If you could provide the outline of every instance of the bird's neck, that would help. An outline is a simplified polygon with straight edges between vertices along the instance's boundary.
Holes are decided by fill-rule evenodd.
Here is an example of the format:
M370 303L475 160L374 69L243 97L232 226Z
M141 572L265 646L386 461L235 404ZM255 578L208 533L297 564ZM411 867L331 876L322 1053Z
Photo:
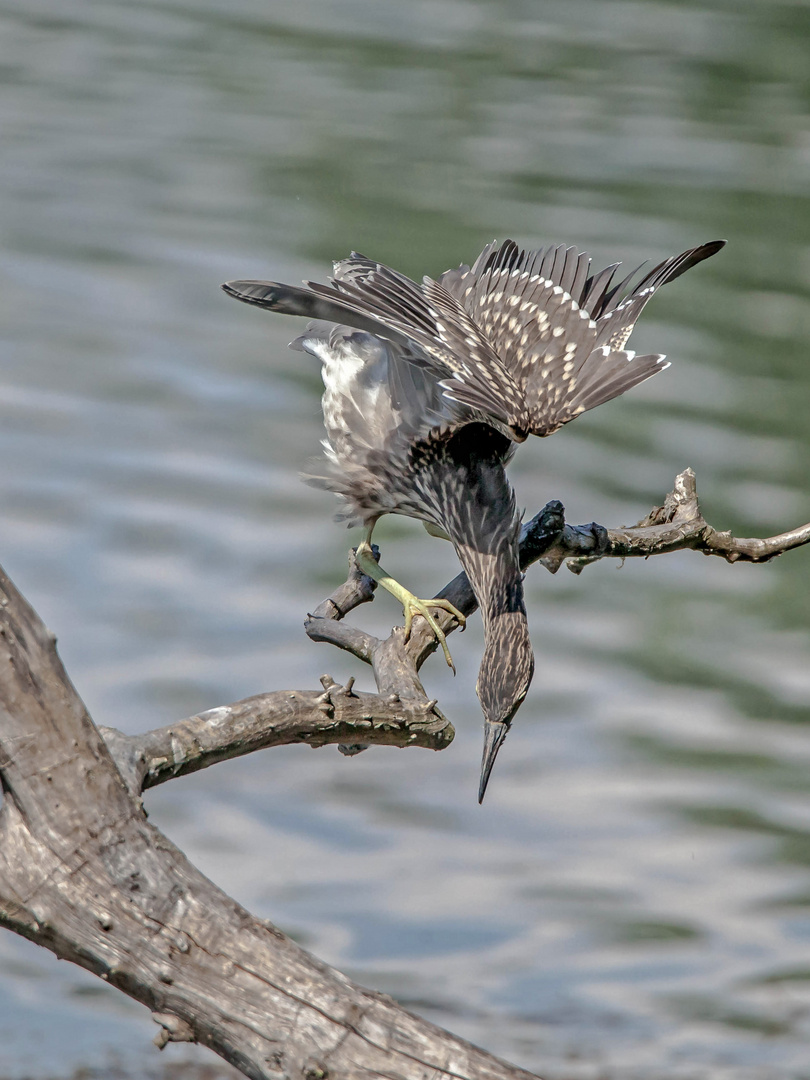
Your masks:
M515 502L514 492L506 476L504 464L511 448L508 442L486 425L469 425L444 443L436 444L419 460L418 469L431 505L435 521L450 537L481 609L485 628L501 615L520 613L525 618L521 575L518 558L520 519Z
M519 522L512 529L510 520L506 519L502 522L503 528L496 537L490 530L487 537L489 542L486 547L469 542L468 538L450 534L460 561L465 571L481 611L485 634L489 633L493 623L504 616L520 615L525 621L526 613L523 595L522 575L519 564L518 553Z
M505 516L502 530L496 538L489 532L489 544L485 550L459 538L454 538L457 552L478 601L482 616L484 632L484 650L478 675L476 689L486 720L499 720L509 722L525 696L532 679L534 664L518 556L518 537L519 521L516 514L514 524Z
M519 559L520 516L516 507L514 493L506 477L504 465L509 445L490 429L471 425L463 439L451 440L444 446L436 446L433 454L426 454L420 463L422 489L435 521L450 536L477 600L484 624L485 646L476 688L486 720L508 724L527 692L535 666L530 642Z

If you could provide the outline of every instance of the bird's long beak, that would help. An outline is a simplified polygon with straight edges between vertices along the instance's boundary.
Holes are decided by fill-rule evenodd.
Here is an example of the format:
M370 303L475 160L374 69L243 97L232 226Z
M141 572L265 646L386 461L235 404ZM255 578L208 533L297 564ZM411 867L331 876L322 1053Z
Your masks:
M490 776L496 757L509 729L509 725L502 722L485 720L484 747L482 761L478 800L480 805L485 795Z

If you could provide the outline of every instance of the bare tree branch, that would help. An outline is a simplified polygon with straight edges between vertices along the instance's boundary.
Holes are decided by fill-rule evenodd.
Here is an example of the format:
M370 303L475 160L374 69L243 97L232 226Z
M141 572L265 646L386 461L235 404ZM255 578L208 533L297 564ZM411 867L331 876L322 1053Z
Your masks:
M129 789L63 669L52 637L4 574L0 575L0 924L82 966L148 1007L161 1027L158 1046L174 1040L205 1044L253 1080L317 1080L386 1076L407 1080L448 1077L454 1080L527 1080L530 1076L409 1013L385 996L363 989L301 949L271 925L255 918L198 872L175 846L147 821L137 796ZM145 738L144 750L163 751L168 729ZM205 722L197 717L190 739L199 738ZM154 783L167 776L154 761ZM351 687L342 689L349 709L353 708ZM330 683L327 704L341 697ZM246 717L253 706L243 702Z
M694 471L688 468L676 477L674 488L666 497L663 506L655 508L635 526L609 530L600 525L570 526L566 525L558 541L543 554L541 562L554 573L565 560L572 572L579 573L586 565L604 558L648 557L688 549L724 558L730 563L741 561L757 563L766 562L792 549L810 543L810 524L765 539L749 538L736 538L729 532L718 531L707 523L700 510Z
M386 997L363 989L305 952L270 925L256 919L208 881L145 817L139 796L143 789L259 748L298 742L318 746L338 741L350 753L369 743L442 749L453 739L453 728L426 695L417 673L437 643L422 619L416 619L408 642L399 626L384 641L344 622L344 616L373 597L374 585L351 561L347 581L306 620L308 636L345 650L372 666L379 694L364 694L323 675L321 691L279 691L223 706L136 737L108 728L97 730L62 667L51 635L0 569L0 924L88 969L150 1008L162 1031L156 1042L195 1041L208 1046L254 1080L320 1080L378 1076L417 1080L446 1076L458 1080L528 1080L529 1075L406 1012ZM538 559L554 573L564 561L576 572L598 559L653 555L689 548L735 561L762 562L810 541L810 524L765 540L737 538L709 527L700 513L693 471L684 471L663 504L634 527L610 530L598 524L568 526L560 502L551 502L522 529L520 562L525 569ZM460 574L440 593L468 616L477 606L465 574ZM456 627L452 615L436 613L447 634Z
M723 557L728 561L765 562L791 549L810 542L810 524L767 539L734 538L730 533L717 531L705 521L699 507L694 473L689 467L676 477L673 491L637 525L613 530L595 523L577 526L565 524L563 504L553 499L523 527L520 543L521 567L525 570L537 560L554 574L564 562L572 572L579 574L584 567L605 558L648 557L688 548ZM422 618L416 617L409 641L405 642L402 627L396 627L384 641L339 621L359 603L368 602L375 584L359 572L351 559L349 580L309 617L304 627L312 640L334 644L371 665L380 693L427 702L427 696L417 673L429 655L437 649L437 640ZM467 617L478 607L465 573L461 573L436 595L450 601ZM453 615L437 610L435 616L446 635L458 628Z
M264 694L219 708L140 736L127 736L106 727L101 733L133 792L260 748L299 742L315 746L336 743L347 754L374 744L444 749L455 735L451 724L427 695L417 672L437 646L436 638L419 617L407 642L400 626L382 640L342 620L355 608L373 599L376 583L357 568L350 553L348 579L307 618L305 629L312 640L334 645L371 665L379 691L376 695L354 693L351 679L344 689L329 676L322 677L323 692L293 690ZM557 499L548 503L521 531L521 564L524 570L538 560L553 573L564 563L577 574L587 565L605 558L646 557L689 548L724 557L729 561L765 561L810 540L810 524L769 539L739 539L708 526L699 509L694 472L688 468L676 478L673 491L636 526L611 530L595 523L577 526L565 524L563 506ZM475 598L464 573L460 573L439 593L469 617L477 608ZM436 616L447 635L458 627L452 615L438 610Z
M321 678L323 691L281 691L257 695L229 705L221 706L142 735L128 736L112 728L99 729L122 776L126 778L131 791L138 793L175 777L195 772L221 761L275 746L304 743L313 747L357 741L398 747L415 746L438 750L451 743L455 732L449 721L434 711L435 701L405 701L354 691L352 678L342 687L328 674Z

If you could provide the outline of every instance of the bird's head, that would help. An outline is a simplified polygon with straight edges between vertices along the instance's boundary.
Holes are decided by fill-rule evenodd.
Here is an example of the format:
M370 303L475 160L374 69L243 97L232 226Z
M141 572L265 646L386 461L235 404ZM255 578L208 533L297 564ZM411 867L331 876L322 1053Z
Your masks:
M483 799L493 765L514 716L527 694L534 672L534 660L524 611L511 611L497 616L487 628L486 647L479 672L476 689L485 716L485 738L479 790L479 804Z

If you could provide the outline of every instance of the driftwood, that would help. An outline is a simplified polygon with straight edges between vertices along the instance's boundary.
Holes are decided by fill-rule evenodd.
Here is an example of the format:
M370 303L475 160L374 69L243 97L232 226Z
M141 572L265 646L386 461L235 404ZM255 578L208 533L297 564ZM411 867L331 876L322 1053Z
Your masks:
M255 1080L312 1080L378 1076L403 1080L527 1078L531 1076L404 1010L388 997L362 988L300 948L269 924L253 917L197 871L174 845L148 822L140 800L143 789L258 748L297 742L318 746L337 742L349 753L370 744L443 748L453 740L453 728L424 691L417 672L437 643L418 619L408 642L399 627L384 641L342 622L344 615L373 596L373 583L352 565L347 582L306 619L309 637L339 646L372 665L380 693L366 695L323 675L320 690L265 693L136 737L94 725L59 661L54 638L0 570L0 924L84 967L148 1007L161 1030L156 1043L191 1041L205 1045ZM685 471L663 505L631 529L565 525L562 504L553 501L524 527L520 550L524 567L539 559L553 572L565 562L575 571L601 558L643 556L690 548L736 561L762 562L810 540L810 525L766 540L737 539L712 529L700 515L692 472ZM468 615L476 605L463 573L440 593ZM447 633L456 625L451 615L438 613Z

